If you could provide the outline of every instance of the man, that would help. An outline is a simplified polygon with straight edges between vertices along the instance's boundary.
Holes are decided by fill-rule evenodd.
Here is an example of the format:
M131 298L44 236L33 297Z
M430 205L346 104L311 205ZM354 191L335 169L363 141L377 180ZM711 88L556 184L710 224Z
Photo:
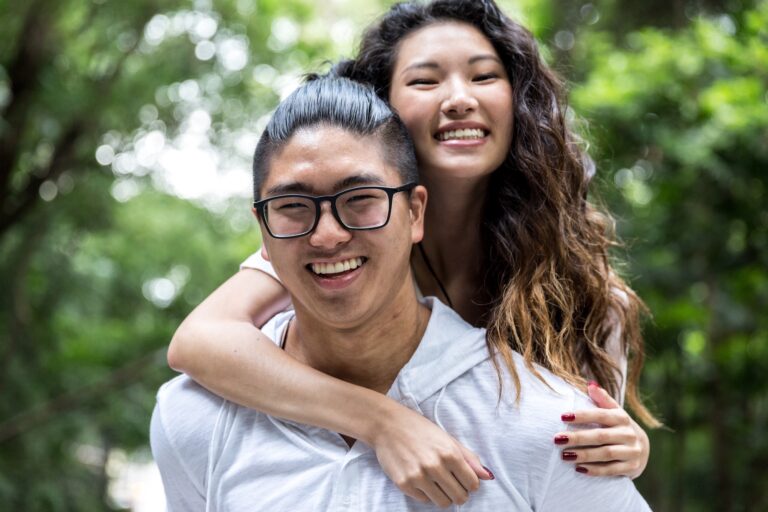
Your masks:
M278 315L262 329L293 357L332 376L381 392L420 412L477 452L495 470L496 480L483 482L466 507L473 510L648 510L628 478L585 478L560 461L560 454L550 437L563 426L550 420L556 411L588 407L588 398L542 369L546 384L534 376L518 358L521 397L517 404L510 376L502 371L504 395L498 400L499 377L486 349L484 330L473 328L437 300L418 301L408 262L412 244L421 240L426 191L416 184L414 151L398 119L371 89L344 79L325 77L302 86L278 108L259 143L254 159L254 208L262 228L266 252L292 300L294 311ZM152 424L152 447L163 478L170 510L327 510L376 511L431 510L436 507L405 497L383 473L370 447L330 431L275 418L222 400L182 375L161 388Z

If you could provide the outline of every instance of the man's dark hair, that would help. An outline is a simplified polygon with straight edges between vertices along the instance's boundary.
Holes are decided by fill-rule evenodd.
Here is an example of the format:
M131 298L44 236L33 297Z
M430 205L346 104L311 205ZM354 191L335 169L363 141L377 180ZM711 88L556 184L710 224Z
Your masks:
M262 135L255 150L253 165L253 188L255 200L260 200L260 188L268 174L272 158L277 151L284 147L297 130L320 125L337 127L361 136L375 136L378 141L384 160L397 169L404 183L418 181L418 175L414 147L404 125L383 99L379 98L370 86L332 75L312 77L279 105ZM335 143L329 139L328 144Z

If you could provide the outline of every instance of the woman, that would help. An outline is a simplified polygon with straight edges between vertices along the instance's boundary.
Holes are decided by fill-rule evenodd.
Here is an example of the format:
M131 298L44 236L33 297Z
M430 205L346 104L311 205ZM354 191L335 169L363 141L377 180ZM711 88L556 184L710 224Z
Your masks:
M585 200L588 182L587 159L565 122L562 85L540 59L535 42L527 30L507 18L491 0L437 0L426 5L400 4L392 7L364 36L358 58L336 68L339 73L371 84L397 111L414 139L422 180L429 190L425 239L411 256L415 279L422 294L438 296L471 323L487 327L489 348L511 366L512 349L582 389L589 378L601 382L606 390L590 384L589 393L602 409L591 411L563 411L564 430L568 423L600 423L604 428L559 433L552 441L564 447L563 459L577 462L576 470L592 475L639 475L648 457L647 436L612 398L627 397L628 404L648 426L658 424L638 399L636 387L643 355L638 318L642 303L612 271L607 258L609 221ZM471 469L479 479L492 478L472 453L419 415L375 393L333 379L293 361L254 328L287 304L287 295L278 282L260 271L243 270L220 287L187 318L175 335L169 351L169 365L183 371L226 398L273 415L315 425L357 438L374 447L383 469L407 495L424 498L423 489L452 487L454 477ZM438 505L462 502L465 496L426 494ZM631 364L624 379L627 356Z

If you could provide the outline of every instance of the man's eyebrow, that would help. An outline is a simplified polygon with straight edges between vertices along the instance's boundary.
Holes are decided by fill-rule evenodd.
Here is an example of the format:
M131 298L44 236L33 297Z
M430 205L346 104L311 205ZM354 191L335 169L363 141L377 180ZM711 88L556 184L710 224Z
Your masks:
M334 190L337 191L356 186L371 185L384 185L386 184L380 176L374 174L362 172L363 173L347 177L337 182L334 186Z
M289 182L287 183L278 184L269 188L263 195L266 197L287 194L312 194L312 188L300 182Z
M377 175L364 172L362 173L350 176L336 182L333 187L334 192L355 186L372 185L386 185L383 179ZM313 187L307 185L301 182L295 181L275 185L266 190L263 196L266 197L288 194L296 194L317 195Z

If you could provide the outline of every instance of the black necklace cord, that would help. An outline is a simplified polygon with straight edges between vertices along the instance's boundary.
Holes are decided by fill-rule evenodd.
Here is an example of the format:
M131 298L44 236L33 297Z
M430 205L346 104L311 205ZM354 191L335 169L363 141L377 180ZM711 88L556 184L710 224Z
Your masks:
M446 300L449 307L453 308L453 305L451 299L446 290L442 282L433 268L424 248L420 241L417 245L419 249L421 255L430 273L434 279L440 289Z

